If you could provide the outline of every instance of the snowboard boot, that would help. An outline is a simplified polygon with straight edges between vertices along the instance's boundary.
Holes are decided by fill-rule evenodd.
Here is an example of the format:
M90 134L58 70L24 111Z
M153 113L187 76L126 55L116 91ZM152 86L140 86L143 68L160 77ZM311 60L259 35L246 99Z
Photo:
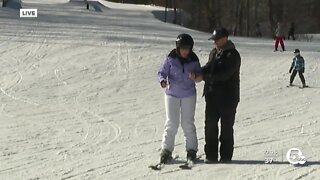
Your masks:
M172 152L169 151L165 149L163 149L160 156L160 163L166 164L170 162L169 161L173 160L172 159Z
M194 150L188 150L187 153L187 161L192 161L194 164L197 158L197 156L196 153L198 153Z

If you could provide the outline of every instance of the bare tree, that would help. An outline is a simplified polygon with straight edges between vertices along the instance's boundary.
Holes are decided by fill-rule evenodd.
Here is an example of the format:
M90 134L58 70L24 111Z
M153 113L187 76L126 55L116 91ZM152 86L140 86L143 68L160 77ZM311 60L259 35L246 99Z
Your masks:
M212 31L215 27L217 23L216 22L216 17L214 11L215 4L215 0L208 0L207 4L206 9L208 13L207 15L208 27L209 31Z
M221 4L221 0L215 0L216 2L215 1L216 7L215 5L216 9L215 7L216 15L215 14L216 19L216 26L222 26L222 22L221 24L222 20L221 22L222 17L221 8L222 10Z
M168 4L168 0L166 0L165 5L165 22L167 22L167 12Z
M8 0L2 0L2 7L6 7L7 3Z
M237 19L237 23L235 31L235 35L243 35L243 7L242 9L243 5L243 0L238 0L237 3L237 11L236 15Z
M172 5L174 9L174 18L173 23L176 24L177 24L177 13L176 0L173 0L172 4L173 3Z
M254 0L254 22L257 23L258 23L258 9L259 3L258 5L259 0Z
M246 12L247 18L247 29L246 27L247 32L247 36L250 36L250 0L247 0L247 4L246 9L247 7L247 14Z
M273 38L274 35L274 33L275 23L273 17L273 2L272 0L268 0L269 14L270 31Z

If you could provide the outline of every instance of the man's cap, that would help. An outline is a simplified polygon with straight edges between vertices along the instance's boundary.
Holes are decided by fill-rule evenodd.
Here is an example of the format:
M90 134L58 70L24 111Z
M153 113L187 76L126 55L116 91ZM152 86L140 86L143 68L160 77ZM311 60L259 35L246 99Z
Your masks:
M228 37L229 36L229 32L225 28L221 27L222 28L218 28L213 31L212 36L207 40L213 40L215 41L220 39L224 37Z
M300 53L300 50L299 49L295 49L294 53Z

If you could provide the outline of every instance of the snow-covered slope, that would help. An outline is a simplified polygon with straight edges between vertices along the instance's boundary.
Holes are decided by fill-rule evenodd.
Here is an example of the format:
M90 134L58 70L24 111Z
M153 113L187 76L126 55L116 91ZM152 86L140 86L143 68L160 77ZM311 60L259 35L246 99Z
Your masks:
M320 142L320 111L320 84L319 79L320 43L313 43L286 41L288 51L273 53L273 40L231 37L242 56L241 79L241 103L239 104L235 127L235 146L234 163L213 165L199 164L190 171L180 171L177 165L169 165L159 172L151 171L147 166L158 161L162 134L165 117L163 92L156 80L157 70L170 50L175 47L175 37L182 32L190 33L195 38L195 52L199 55L202 65L206 62L213 43L207 40L209 34L183 28L175 25L163 23L153 17L151 7L117 4L99 1L109 7L98 6L103 12L95 11L95 7L87 11L83 2L42 1L26 0L22 4L24 8L38 8L38 19L19 19L17 11L0 7L0 175L0 179L170 179L317 179L320 174ZM311 87L306 89L286 88L289 78L288 72L294 48L300 48L306 61L306 80ZM196 122L199 141L199 154L203 154L204 136L204 100L201 96L204 83L198 83L198 101L196 113ZM301 148L309 163L307 167L293 167L286 162L285 153L291 147ZM182 159L185 155L183 135L179 129L174 154L178 154ZM274 164L264 164L266 151L278 153ZM294 84L300 84L298 76Z

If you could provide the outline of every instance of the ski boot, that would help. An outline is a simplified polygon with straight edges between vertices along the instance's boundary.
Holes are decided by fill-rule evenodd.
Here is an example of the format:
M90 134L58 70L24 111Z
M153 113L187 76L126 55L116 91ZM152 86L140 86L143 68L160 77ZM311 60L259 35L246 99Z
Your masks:
M192 169L192 167L193 167L195 163L197 158L196 151L192 150L188 150L187 153L187 161L183 164L179 166L182 169Z
M197 152L193 150L188 150L187 153L187 161L192 161L194 164L197 158L196 152L197 154Z
M165 164L169 163L172 159L172 152L169 151L165 149L163 149L160 156L160 163Z

